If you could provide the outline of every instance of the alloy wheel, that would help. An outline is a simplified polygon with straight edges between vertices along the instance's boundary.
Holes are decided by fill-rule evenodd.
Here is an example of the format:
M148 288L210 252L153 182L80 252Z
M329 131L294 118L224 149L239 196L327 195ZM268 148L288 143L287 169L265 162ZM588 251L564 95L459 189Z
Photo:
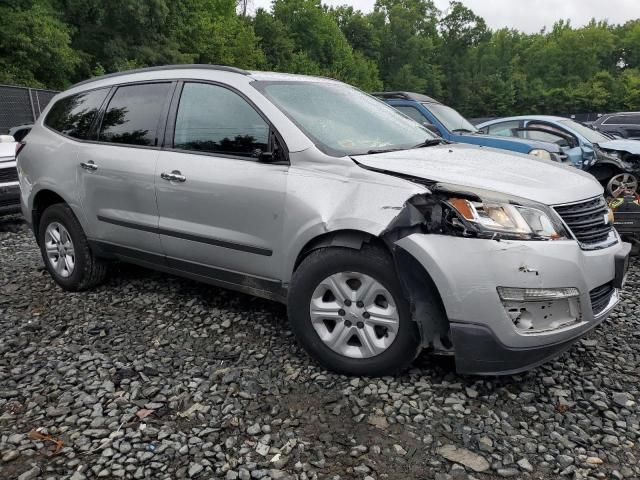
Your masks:
M635 194L638 187L638 180L634 175L627 173L621 173L612 177L607 184L607 190L609 194L616 198L625 194Z
M47 226L45 233L45 249L48 260L51 266L60 277L66 278L72 275L75 267L75 252L73 242L67 229L61 224L57 222L53 222Z

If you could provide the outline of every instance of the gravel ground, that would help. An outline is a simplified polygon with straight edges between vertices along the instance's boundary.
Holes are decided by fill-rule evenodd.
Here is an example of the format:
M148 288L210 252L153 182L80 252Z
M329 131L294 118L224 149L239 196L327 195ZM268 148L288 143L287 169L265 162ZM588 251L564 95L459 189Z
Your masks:
M167 479L171 478L276 479L495 479L505 477L547 479L603 479L640 478L640 391L640 304L640 263L633 263L625 298L610 319L559 359L525 374L498 378L478 378L456 375L451 360L422 356L410 371L401 376L376 379L343 377L320 369L297 347L287 325L284 306L131 266L117 266L105 285L91 292L74 294L61 291L46 273L31 234L16 216L0 221L0 478L48 478Z

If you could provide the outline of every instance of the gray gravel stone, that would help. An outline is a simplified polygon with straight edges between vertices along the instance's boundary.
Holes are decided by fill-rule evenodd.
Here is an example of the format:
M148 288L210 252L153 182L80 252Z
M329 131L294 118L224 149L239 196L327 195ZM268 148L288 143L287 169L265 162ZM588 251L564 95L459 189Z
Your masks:
M303 353L293 341L283 306L168 275L117 264L105 284L90 292L70 293L58 288L42 270L42 260L28 229L15 217L0 217L0 255L13 261L0 263L0 384L0 471L11 469L10 479L28 475L50 480L117 479L227 479L276 478L298 480L421 478L480 480L484 478L569 478L586 480L640 478L638 446L640 427L638 368L640 364L640 262L633 258L623 297L609 319L558 358L520 375L484 378L457 376L452 361L421 355L409 371L395 377L350 378L325 371ZM62 451L51 457L51 442L33 441L27 434L36 427L65 442ZM144 408L154 412L144 417Z

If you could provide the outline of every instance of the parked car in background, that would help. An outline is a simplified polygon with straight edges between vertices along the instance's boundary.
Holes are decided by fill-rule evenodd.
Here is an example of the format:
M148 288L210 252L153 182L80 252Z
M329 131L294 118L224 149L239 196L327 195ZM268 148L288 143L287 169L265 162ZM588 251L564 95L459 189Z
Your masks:
M554 142L561 147L570 160L572 165L593 174L606 188L609 195L618 196L626 192L636 192L638 185L638 177L640 173L640 141L624 139L614 139L579 123L563 117L530 115L497 119L476 125L480 130L487 134L512 138L537 139L543 141Z
M48 272L62 288L76 292L97 285L105 276L107 259L119 259L286 303L292 330L303 347L326 367L346 374L387 375L407 367L423 348L455 355L457 371L480 374L503 374L525 370L561 353L604 320L618 302L631 247L621 241L611 224L601 187L590 175L547 160L461 144L447 144L422 126L377 99L341 82L318 77L247 71L226 67L192 65L144 69L93 78L55 97L34 126L18 156L23 214L33 230Z
M20 197L18 177L16 166L15 154L17 144L12 136L8 135L0 135L0 215L16 213L20 212Z
M379 92L372 94L387 103L448 141L491 147L535 156L563 163L567 162L567 158L557 144L531 139L507 139L503 136L484 135L458 112L452 108L443 104L432 98L425 95L409 92Z
M26 124L24 125L17 126L9 129L9 134L13 137L16 142L21 142L26 136L30 131L33 125L31 124Z
M604 114L592 123L591 127L595 130L622 138L633 139L640 140L640 112L622 112L618 113L614 113Z

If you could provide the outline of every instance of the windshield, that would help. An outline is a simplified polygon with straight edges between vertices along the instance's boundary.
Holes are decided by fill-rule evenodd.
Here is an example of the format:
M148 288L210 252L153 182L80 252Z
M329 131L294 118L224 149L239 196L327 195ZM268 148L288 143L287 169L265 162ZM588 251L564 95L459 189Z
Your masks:
M455 110L452 108L445 105L434 103L426 103L425 106L444 126L448 131L453 132L460 130L474 133L479 130L474 126Z
M251 83L284 113L325 153L334 156L359 155L369 153L374 150L398 150L411 148L428 140L437 138L424 127L379 100L345 84L325 82L299 81L261 81Z
M576 122L572 120L560 120L559 123L562 124L578 133L592 143L598 143L607 142L612 139L590 128Z

